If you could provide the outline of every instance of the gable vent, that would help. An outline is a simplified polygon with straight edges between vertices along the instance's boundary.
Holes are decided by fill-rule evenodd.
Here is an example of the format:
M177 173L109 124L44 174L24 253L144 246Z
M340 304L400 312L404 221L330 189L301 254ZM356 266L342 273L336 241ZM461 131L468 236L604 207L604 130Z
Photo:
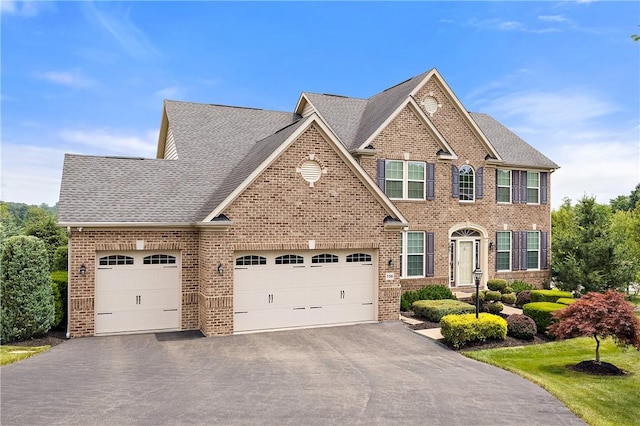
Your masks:
M312 188L314 184L320 179L322 173L322 169L319 163L313 160L307 160L300 166L299 171L305 181L309 183Z

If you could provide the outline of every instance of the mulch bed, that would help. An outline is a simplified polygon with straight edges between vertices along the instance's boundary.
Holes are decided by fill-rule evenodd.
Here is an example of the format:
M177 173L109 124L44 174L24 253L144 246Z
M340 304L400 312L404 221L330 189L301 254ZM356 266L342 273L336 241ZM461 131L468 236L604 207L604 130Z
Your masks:
M56 329L50 331L44 335L39 337L34 337L26 340L10 342L6 343L7 345L32 347L39 346L46 346L44 345L54 346L62 343L67 340L66 337L66 332L63 330Z
M589 374L593 375L608 376L622 376L628 374L614 365L606 362L602 362L598 363L594 360L587 361L583 361L575 365L567 367L571 370L575 371Z
M458 352L463 351L478 350L491 349L505 347L512 347L547 343L552 341L545 336L538 333L532 340L523 340L508 336L503 340L496 340L481 342L471 343L461 348L454 348L448 345L447 346L451 349ZM440 328L440 324L438 323L427 321L421 318L415 318L423 322L413 325L406 325L410 328L414 330ZM402 312L403 316L410 318L414 317L413 312ZM446 345L443 341L442 343Z

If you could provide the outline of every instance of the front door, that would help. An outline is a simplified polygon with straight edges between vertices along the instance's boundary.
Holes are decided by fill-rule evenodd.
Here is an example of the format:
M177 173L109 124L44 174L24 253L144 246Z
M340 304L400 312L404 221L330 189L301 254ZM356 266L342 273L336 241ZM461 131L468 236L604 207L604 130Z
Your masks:
M464 240L462 241L458 241L458 275L457 273L458 281L458 285L464 286L467 285L473 285L473 272L475 268L475 264L474 260L475 256L474 251L474 240Z

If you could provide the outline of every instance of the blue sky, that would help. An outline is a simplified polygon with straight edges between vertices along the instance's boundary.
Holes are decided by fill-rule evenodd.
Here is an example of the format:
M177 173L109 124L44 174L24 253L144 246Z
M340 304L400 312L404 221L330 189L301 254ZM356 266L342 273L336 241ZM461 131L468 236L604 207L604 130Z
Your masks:
M155 157L163 99L244 106L292 111L302 91L339 94L366 98L410 77L436 67L469 111L489 113L561 166L552 176L552 206L557 207L565 196L575 201L591 194L602 204L619 195L627 195L640 181L640 42L632 42L630 35L640 33L640 2L325 2L21 2L1 0L1 200L34 204L57 202L64 153Z

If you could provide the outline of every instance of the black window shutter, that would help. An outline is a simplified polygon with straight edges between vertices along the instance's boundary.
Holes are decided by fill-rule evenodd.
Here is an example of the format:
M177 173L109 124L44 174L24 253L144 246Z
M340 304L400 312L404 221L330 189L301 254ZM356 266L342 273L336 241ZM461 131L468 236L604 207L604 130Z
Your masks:
M427 163L427 188L426 186L427 194L427 200L434 200L435 196L435 163Z
M540 234L540 240L541 252L540 257L541 261L540 269L549 269L548 254L548 232L543 230Z
M377 162L377 182L378 186L382 189L383 193L385 190L385 172L386 174L385 160L383 159L378 159Z
M452 165L452 197L455 198L459 198L459 169L454 165Z
M519 265L520 253L519 249L520 245L519 246L520 240L520 232L514 230L512 233L512 270L520 270Z
M483 167L481 167L476 170L475 191L475 196L478 200L483 198Z
M516 170L512 170L511 175L512 173L512 203L519 203L519 188L520 190L519 181L519 177L520 173Z
M426 246L427 250L426 255L427 253L427 257L426 276L429 277L434 277L434 253L435 243L434 239L435 235L433 232L427 232L426 234L427 242Z
M523 203L527 203L527 172L525 171L521 171L520 184L521 184L520 197L520 202Z
M526 270L527 268L527 237L528 235L526 231L522 231L521 234L521 244L520 249L521 253L520 268L522 270Z
M547 204L548 202L547 196L548 178L548 172L541 172L540 175L540 203L543 204Z

